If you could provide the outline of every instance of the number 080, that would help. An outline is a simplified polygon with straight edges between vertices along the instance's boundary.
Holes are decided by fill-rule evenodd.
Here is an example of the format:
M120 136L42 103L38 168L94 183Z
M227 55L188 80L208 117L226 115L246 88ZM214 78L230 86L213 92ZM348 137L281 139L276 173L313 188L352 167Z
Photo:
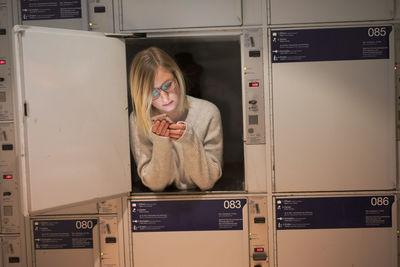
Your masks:
M84 221L76 221L76 229L92 229L93 227L93 221L87 220L89 221L82 220Z

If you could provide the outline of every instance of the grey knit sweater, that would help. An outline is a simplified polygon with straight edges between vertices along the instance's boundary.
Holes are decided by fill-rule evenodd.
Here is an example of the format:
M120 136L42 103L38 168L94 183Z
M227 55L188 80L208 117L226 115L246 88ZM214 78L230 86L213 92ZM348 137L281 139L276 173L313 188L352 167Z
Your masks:
M198 187L202 190L211 189L216 181L221 177L222 173L223 140L221 118L218 108L213 104L207 101L188 96L190 106L186 120L185 119L186 129L184 135L176 141L170 141L168 137L158 136L150 131L146 134L137 126L135 113L133 111L130 116L131 144L131 148L137 167L138 174L144 185L154 191L161 191L173 183L179 189L186 189Z

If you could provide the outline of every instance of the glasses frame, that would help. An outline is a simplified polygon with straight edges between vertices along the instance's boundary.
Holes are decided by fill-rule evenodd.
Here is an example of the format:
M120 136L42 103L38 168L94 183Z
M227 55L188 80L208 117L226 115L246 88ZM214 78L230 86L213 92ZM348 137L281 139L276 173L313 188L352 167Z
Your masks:
M162 91L168 94L175 90L178 84L176 79L175 77L173 78L168 80L164 82L161 86L157 88L153 88L152 91L152 99L153 101L158 100L161 94L161 90ZM171 88L167 88L163 89L169 82L173 82L172 83L170 87ZM154 91L157 91L157 94L155 95L154 96Z

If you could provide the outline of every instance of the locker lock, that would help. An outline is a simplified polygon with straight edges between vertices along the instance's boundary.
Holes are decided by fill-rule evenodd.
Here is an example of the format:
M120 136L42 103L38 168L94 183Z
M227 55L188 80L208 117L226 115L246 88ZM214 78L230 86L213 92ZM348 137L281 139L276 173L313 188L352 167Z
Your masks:
M105 13L106 11L106 10L105 6L95 6L94 9L94 13Z
M13 145L11 144L3 144L2 147L3 152L4 151L8 151L13 150Z
M257 252L253 253L253 260L256 261L265 261L267 258L267 256L265 252Z
M252 50L254 51L249 51L249 57L260 57L261 55L261 51L259 50Z
M9 263L19 263L20 261L19 257L9 257Z
M254 219L254 223L265 223L265 217L255 217Z
M116 243L117 242L116 237L106 237L105 240L106 243Z

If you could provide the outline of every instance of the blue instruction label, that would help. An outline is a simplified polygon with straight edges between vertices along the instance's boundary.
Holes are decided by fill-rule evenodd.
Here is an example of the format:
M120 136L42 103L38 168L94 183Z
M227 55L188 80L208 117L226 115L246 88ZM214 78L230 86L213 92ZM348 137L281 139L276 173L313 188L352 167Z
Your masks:
M34 243L35 249L39 250L48 249L72 249L93 248L93 229L97 223L97 219L83 219L79 220L34 220L33 223Z
M34 20L64 19L73 19L82 17L81 0L21 0L21 16L23 21Z
M343 28L309 29L293 30L279 30L271 32L271 55L272 63L297 62L320 61L354 60L375 59L385 59L389 58L389 36L392 30L392 26L371 26L369 27Z
M192 231L215 230L243 230L243 207L247 204L247 199L219 199L217 200L185 200L163 201L131 201L131 228L132 232L149 232L172 231Z
M362 196L360 197L341 197L307 198L280 198L276 199L276 224L277 230L302 229L322 229L345 228L355 228L392 227L392 206L394 202L394 196Z

